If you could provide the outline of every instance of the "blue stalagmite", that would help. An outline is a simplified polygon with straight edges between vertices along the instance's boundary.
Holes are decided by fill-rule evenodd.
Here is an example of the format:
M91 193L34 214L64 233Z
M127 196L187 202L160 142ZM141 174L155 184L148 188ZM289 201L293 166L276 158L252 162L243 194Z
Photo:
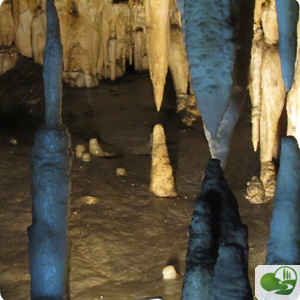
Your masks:
M246 300L253 299L248 276L248 258L247 227L241 223L237 202L223 175L219 160L212 160L209 162L201 188L201 195L195 200L194 211L189 229L189 240L186 259L186 268L182 296L182 300L193 300L197 299L206 300L222 299L223 300L233 299L240 300ZM233 274L229 274L228 269L234 270Z
M298 143L294 137L289 136L282 139L280 163L280 166L277 178L277 183L273 207L273 213L271 223L269 241L268 239L267 250L266 265L300 265L300 213L300 160Z
M61 120L61 110L62 90L61 79L62 57L62 47L60 39L59 19L53 0L47 0L47 36L44 54L44 67L43 72L45 100L45 122L36 134L31 159L32 193L33 200L32 215L32 224L28 229L31 284L31 300L44 300L49 299L56 300L69 299L68 290L68 243L67 239L68 225L68 201L70 185L69 173L71 164L70 153L70 137Z
M297 53L297 26L299 15L299 8L298 4L296 0L276 0L276 8L278 24L279 36L279 47L281 62L281 67L282 75L285 86L288 92L290 90L293 82L295 69L295 64Z

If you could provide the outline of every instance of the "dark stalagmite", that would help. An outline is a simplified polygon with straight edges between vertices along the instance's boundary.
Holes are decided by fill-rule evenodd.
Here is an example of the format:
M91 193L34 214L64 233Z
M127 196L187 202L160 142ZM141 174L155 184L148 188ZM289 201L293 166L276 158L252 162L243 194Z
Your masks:
M32 226L28 227L31 283L31 299L35 300L56 299L68 299L68 243L67 239L68 225L68 201L70 185L69 173L70 169L70 136L61 121L61 110L62 90L61 81L62 47L60 40L59 22L56 9L54 5L54 0L47 0L47 37L44 55L44 66L43 75L44 79L46 108L45 115L45 122L36 134L31 160L32 186L33 207L32 212Z
M223 175L219 160L212 159L208 165L203 182L200 196L196 199L191 224L189 228L189 240L186 261L186 267L184 283L183 287L182 300L188 300L201 299L205 300L212 299L235 299L244 300L252 299L252 295L248 275L248 258L247 227L241 223L237 202ZM228 268L235 271L231 274L228 274ZM239 284L235 284L238 280Z

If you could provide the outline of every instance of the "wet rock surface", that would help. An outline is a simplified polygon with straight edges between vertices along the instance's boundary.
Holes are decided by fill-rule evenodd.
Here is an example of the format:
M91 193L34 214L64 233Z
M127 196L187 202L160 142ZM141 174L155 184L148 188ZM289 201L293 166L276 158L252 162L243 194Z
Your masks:
M79 158L73 158L71 174L70 221L71 261L70 282L71 298L86 300L96 299L123 300L139 299L160 296L165 300L180 300L188 239L187 231L192 215L194 198L200 193L201 180L210 157L201 122L195 122L191 128L182 125L176 115L176 96L169 76L161 112L156 112L151 81L148 75L129 75L113 83L101 82L98 88L90 89L78 89L64 85L63 108L63 121L70 131L74 154L76 145L83 144L87 150L90 138L97 138L104 151L116 153L113 158L92 157L91 163L85 163ZM31 204L29 159L35 133L42 120L44 104L41 67L21 57L14 69L0 77L0 205L0 238L2 242L0 249L0 290L3 299L29 300L30 286L27 227L31 224ZM250 101L248 100L233 136L225 177L238 200L242 221L249 228L249 280L254 284L254 270L256 265L264 263L273 201L263 205L252 205L245 199L246 185L253 175L259 175L259 156L252 151L251 140ZM149 137L156 123L163 123L171 163L173 167L178 197L173 199L158 198L149 192L151 165ZM173 265L180 276L174 280L163 281L162 270L166 265ZM125 168L127 176L116 176L116 168ZM12 136L19 142L14 147L8 143Z

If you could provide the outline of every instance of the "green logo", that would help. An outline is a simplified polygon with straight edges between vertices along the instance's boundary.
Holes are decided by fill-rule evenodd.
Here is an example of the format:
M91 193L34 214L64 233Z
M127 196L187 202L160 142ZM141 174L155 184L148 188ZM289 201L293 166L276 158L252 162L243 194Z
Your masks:
M293 268L286 266L284 266L279 268L274 272L276 273L268 273L263 276L262 277L260 283L263 288L268 292L272 291L276 291L275 294L284 295L290 295L293 291L296 285L297 279L297 274Z

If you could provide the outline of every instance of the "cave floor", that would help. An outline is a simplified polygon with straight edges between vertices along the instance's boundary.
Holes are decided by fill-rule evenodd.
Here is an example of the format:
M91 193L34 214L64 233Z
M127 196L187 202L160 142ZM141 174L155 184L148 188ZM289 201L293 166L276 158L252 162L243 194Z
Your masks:
M170 78L168 80L161 112L156 112L150 78L147 74L139 75L131 74L113 83L103 82L94 89L73 89L65 85L63 89L63 120L71 133L73 151L78 143L87 147L89 138L97 137L104 150L115 153L113 158L92 157L92 161L86 163L74 157L71 171L70 222L71 260L70 282L71 298L83 300L107 299L112 300L133 300L160 296L165 300L180 300L188 236L187 229L191 218L195 196L200 192L201 180L209 159L209 152L200 120L189 127L182 124L174 111L175 96ZM30 156L34 134L42 119L43 105L42 68L29 60L21 58L14 69L0 77L0 241L0 293L5 300L28 300L30 296L30 285L27 228L31 223ZM256 265L264 263L272 204L252 205L245 199L246 185L253 175L259 175L259 155L253 152L251 142L250 101L246 100L240 120L235 130L225 176L238 201L242 219L249 229L249 275L254 292L254 270ZM150 153L150 134L156 122L164 125L169 153L174 170L177 189L179 196L170 200L156 197L149 192L151 158ZM169 264L174 265L181 276L177 280L163 281L162 268ZM127 176L116 176L116 168L126 168ZM13 137L19 142L16 146L9 145L9 140Z

